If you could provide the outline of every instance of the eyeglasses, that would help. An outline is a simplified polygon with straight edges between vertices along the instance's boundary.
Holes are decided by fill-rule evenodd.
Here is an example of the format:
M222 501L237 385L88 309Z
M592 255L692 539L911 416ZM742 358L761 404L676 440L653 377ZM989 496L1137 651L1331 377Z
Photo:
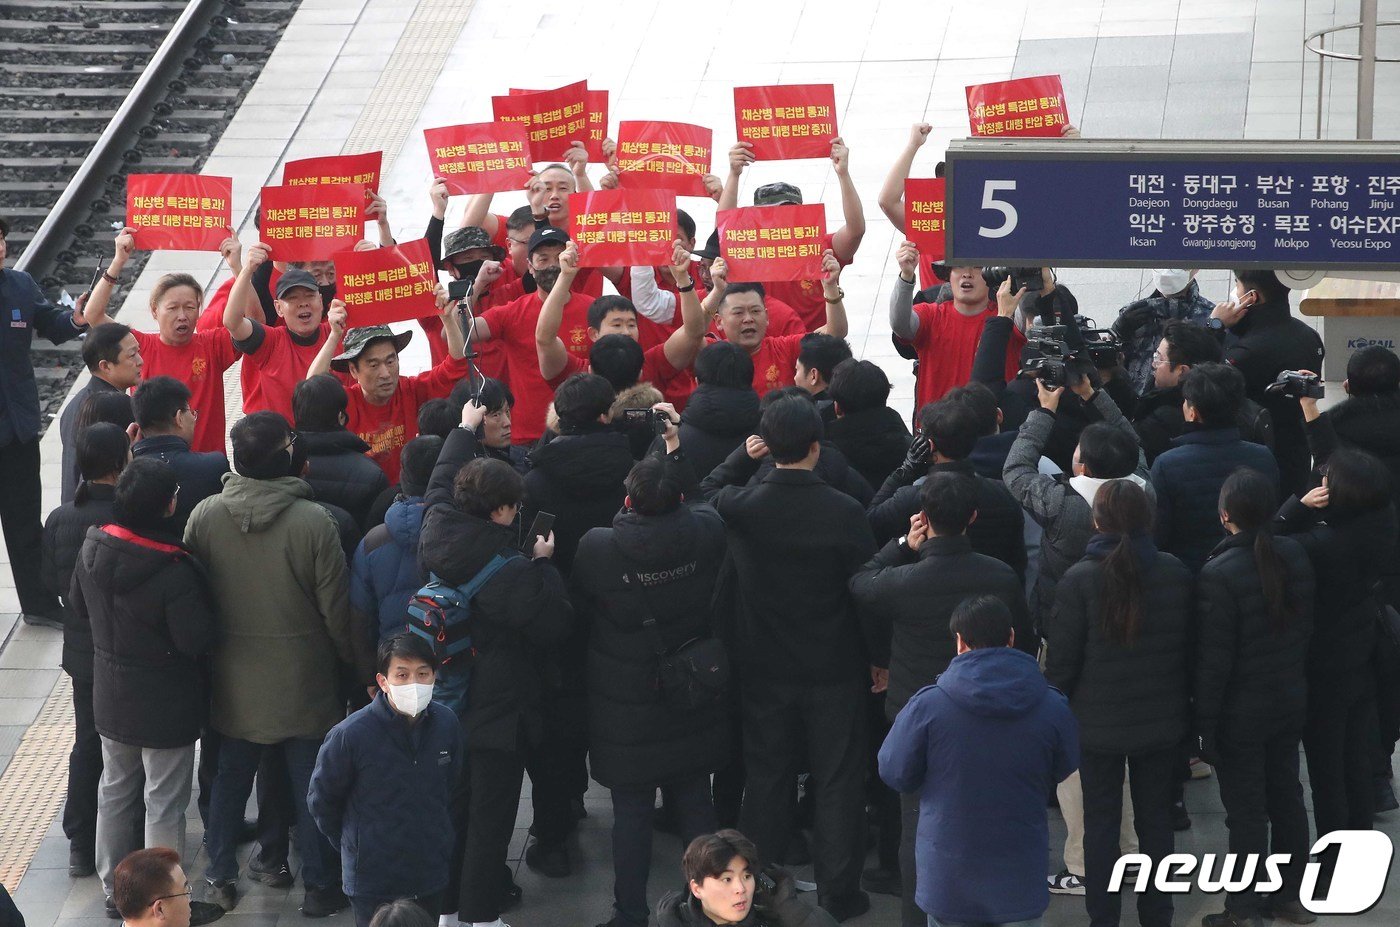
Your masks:
M290 452L294 447L299 437L299 432L293 430L289 432L289 442L283 449Z
M1154 368L1158 367L1165 363L1169 360L1158 351L1154 351L1151 356L1151 366Z
M189 882L187 881L184 886L185 891L181 892L157 897L151 902L177 897L186 897L192 895L192 890Z

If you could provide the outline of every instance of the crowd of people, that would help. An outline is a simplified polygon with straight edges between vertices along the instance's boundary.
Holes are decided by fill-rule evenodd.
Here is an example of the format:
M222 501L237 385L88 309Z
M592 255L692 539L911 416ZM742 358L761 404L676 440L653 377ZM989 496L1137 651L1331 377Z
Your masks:
M349 325L330 262L284 263L269 244L224 243L231 278L209 296L191 276L166 274L149 295L154 333L113 321L107 310L134 246L131 228L76 313L54 308L25 273L0 272L0 293L16 320L1 338L0 513L26 622L61 628L76 720L63 818L73 876L98 875L114 919L198 927L239 904L239 843L256 841L243 877L282 889L301 879L308 918L352 908L358 926L493 925L526 900L506 861L526 773L533 813L524 864L547 878L570 875L590 777L612 793L613 926L835 923L866 913L871 890L901 897L903 927L1039 923L1053 893L1081 895L1093 927L1119 924L1121 896L1109 883L1123 853L1163 860L1189 822L1182 782L1215 775L1234 853L1291 853L1279 889L1230 893L1206 927L1312 921L1298 894L1312 833L1371 828L1373 814L1395 809L1389 760L1400 729L1396 494L1400 452L1400 358L1383 346L1361 348L1347 360L1346 399L1322 412L1313 391L1273 385L1282 371L1320 371L1323 347L1271 270L1238 269L1234 299L1211 304L1186 270L1155 270L1152 295L1123 306L1108 337L1086 334L1072 290L1049 268L1017 282L991 268L941 266L904 242L891 269L890 330L918 371L913 423L891 408L888 371L852 353L841 281L866 228L840 139L831 145L845 222L827 237L820 278L778 283L732 280L713 234L704 245L683 211L667 267L582 268L569 233L569 193L591 187L583 147L533 175L526 207L496 215L489 195L469 198L460 228L446 230L447 186L434 180L427 231L445 278L475 281L460 301L439 286L436 316L419 320L433 363L417 375L399 369L411 332ZM33 330L56 342L79 336L90 380L61 414L63 501L40 529L37 395L26 354ZM654 829L680 837L684 881L655 908L647 901ZM186 814L196 780L208 859L194 896L184 874ZM915 126L879 201L900 226L899 192L929 127ZM733 147L726 177L706 178L720 206L735 206L751 149ZM1136 900L1143 927L1170 925L1173 899L1148 878ZM239 359L244 415L225 428L223 376ZM1063 871L1045 872L1053 804L1067 824ZM754 191L759 206L802 203L798 187L774 182ZM1300 784L1300 743L1313 795L1311 830ZM781 867L812 862L810 886ZM388 204L374 200L385 246Z

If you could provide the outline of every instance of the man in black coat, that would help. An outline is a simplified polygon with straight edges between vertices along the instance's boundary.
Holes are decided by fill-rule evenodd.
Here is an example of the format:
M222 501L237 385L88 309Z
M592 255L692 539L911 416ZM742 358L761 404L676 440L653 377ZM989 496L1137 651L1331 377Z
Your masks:
M973 550L1007 563L1023 580L1027 563L1024 529L1024 515L1020 506L1001 482L975 474L969 456L984 433L985 424L973 403L947 397L926 407L921 413L921 435L928 443L912 444L908 458L881 486L867 512L876 540L882 544L907 532L910 519L921 510L918 479L941 471L973 474L979 483L978 516L968 533Z
M697 356L694 367L697 387L690 397L682 414L680 433L681 445L697 477L703 480L737 448L756 431L761 413L759 397L752 388L753 363L747 352L730 341L718 341L705 346Z
M51 512L44 527L42 564L45 584L65 605L62 667L71 677L75 727L74 742L69 758L69 771L63 821L64 832L70 843L69 872L72 877L84 877L94 873L98 786L102 770L101 740L93 721L93 649L90 627L66 607L75 565L89 528L114 521L115 482L131 457L128 435L118 425L95 422L75 437L75 454L82 478L74 498Z
M75 568L68 602L78 621L90 624L94 650L94 723L101 736L104 768L99 789L96 857L105 892L111 898L114 867L132 850L133 829L144 795L146 840L150 845L184 849L185 812L191 793L195 743L206 714L208 686L198 661L213 649L217 636L215 607L203 568L169 531L179 486L174 470L159 460L133 460L117 481L114 503L115 524L90 528Z
M836 367L828 390L834 415L827 423L827 439L838 448L872 487L879 487L902 462L912 439L902 416L886 405L892 387L883 370L873 362L866 360L846 360Z
M223 453L216 451L199 453L190 450L198 414L190 407L191 392L188 387L173 377L159 376L148 379L139 386L133 396L133 407L141 438L132 447L133 458L153 457L169 464L176 474L181 488L173 521L169 528L171 533L181 537L190 514L199 502L222 491L222 476L230 471L228 461Z
M792 830L794 776L805 760L816 808L813 853L819 904L840 921L869 909L869 899L859 887L864 848L865 695L870 668L847 581L876 548L860 505L815 475L823 431L820 415L808 399L784 396L769 406L748 446L751 457L772 456L776 466L757 486L726 485L717 489L710 499L725 522L734 573L734 650L740 673L747 780L740 827L770 856L778 859Z
M658 653L670 653L690 641L714 636L711 600L725 550L724 526L716 511L703 501L679 442L677 421L666 429L666 456L649 456L634 466L626 481L627 501L609 528L592 528L580 543L571 580L572 600L581 620L591 628L588 662L590 765L594 779L610 789L613 803L614 914L609 927L645 927L649 911L646 890L652 852L653 811L657 789L662 789L683 845L717 828L709 777L729 760L731 731L722 692L711 705L676 707L658 687Z
M1288 289L1271 270L1236 270L1236 299L1216 307L1212 317L1219 319L1227 331L1224 344L1224 361L1240 370L1244 377L1247 397L1267 409L1272 414L1275 437L1274 454L1277 459L1283 495L1300 494L1306 490L1310 468L1302 416L1295 400L1265 390L1283 370L1308 370L1320 373L1324 354L1322 340L1314 328L1291 314Z
M297 384L293 393L292 406L299 440L304 442L308 468L304 478L311 487L317 501L339 507L347 512L361 535L366 531L370 508L380 493L387 489L389 483L381 467L365 455L370 446L346 428L348 397L343 385L332 375L324 374L311 377Z
M976 518L980 488L973 474L946 471L932 474L920 485L921 514L913 518L906 534L887 543L850 581L850 589L858 605L874 664L888 668L888 693L884 711L891 723L916 691L933 683L958 653L955 635L948 628L953 613L964 600L979 595L993 595L1005 603L1013 615L1014 644L1033 654L1037 638L1030 627L1021 582L1008 564L974 552L967 531ZM922 927L928 919L915 902L916 867L914 853L919 810L919 794L901 795L901 835L900 856L904 927Z
M554 664L547 652L567 638L573 619L563 580L551 559L555 538L535 538L529 556L520 556L516 519L523 500L523 478L506 463L492 459L476 459L474 432L486 410L473 402L463 408L463 425L447 437L428 487L419 551L420 566L446 583L465 585L498 556L507 558L472 601L472 638L475 651L466 702L470 707L464 718L470 809L459 809L451 879L443 906L470 923L496 921L507 893L515 890L505 860L515 821L524 768L529 768L536 802L536 838L559 853L571 819L564 790L548 787L554 772L541 749L547 735L543 708ZM541 797L557 802L542 815Z
M139 383L142 360L138 343L128 327L120 323L110 322L95 326L83 340L82 357L91 377L87 385L73 396L60 414L59 427L62 449L61 502L71 502L81 479L77 450L77 425L84 406L91 396L105 392L122 392L136 387Z

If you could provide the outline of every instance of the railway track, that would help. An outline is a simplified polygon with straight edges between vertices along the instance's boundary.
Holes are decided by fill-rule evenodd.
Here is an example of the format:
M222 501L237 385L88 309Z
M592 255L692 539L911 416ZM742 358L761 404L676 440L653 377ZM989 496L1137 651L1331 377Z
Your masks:
M197 173L258 75L300 0L82 0L73 4L45 0L0 0L0 213L11 223L7 244L15 266L32 274L52 298L61 287L77 294L110 254L113 229L124 220L127 173ZM56 411L77 369L72 350L35 350L35 367L41 378L41 402L50 414Z

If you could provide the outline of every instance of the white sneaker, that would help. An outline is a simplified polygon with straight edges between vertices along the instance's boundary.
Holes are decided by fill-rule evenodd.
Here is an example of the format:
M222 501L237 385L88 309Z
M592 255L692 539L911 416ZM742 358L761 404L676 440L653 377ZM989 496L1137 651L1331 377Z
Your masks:
M1052 894L1085 896L1085 888L1080 878L1067 870L1063 870L1057 874L1046 877L1049 889Z

